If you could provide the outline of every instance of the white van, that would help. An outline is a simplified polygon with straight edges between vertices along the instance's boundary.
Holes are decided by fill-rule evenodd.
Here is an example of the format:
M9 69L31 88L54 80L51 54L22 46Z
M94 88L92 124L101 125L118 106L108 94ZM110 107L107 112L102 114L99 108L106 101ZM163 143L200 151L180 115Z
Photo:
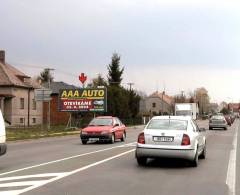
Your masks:
M196 120L198 116L199 112L198 104L196 103L176 103L175 106L175 116L191 116L192 118L192 119Z
M5 125L1 110L0 111L0 155L4 155L5 154L7 150L6 139L6 134Z

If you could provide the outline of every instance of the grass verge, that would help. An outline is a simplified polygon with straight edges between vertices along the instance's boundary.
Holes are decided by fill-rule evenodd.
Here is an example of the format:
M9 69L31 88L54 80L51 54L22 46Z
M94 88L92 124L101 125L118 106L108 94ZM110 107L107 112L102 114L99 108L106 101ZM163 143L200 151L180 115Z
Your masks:
M46 127L42 128L41 126L33 126L35 127L31 127L21 128L23 127L15 128L6 128L7 141L25 140L30 139L37 139L45 137L54 137L59 136L72 135L79 134L81 130L77 129L65 129L66 126L52 126L48 131Z

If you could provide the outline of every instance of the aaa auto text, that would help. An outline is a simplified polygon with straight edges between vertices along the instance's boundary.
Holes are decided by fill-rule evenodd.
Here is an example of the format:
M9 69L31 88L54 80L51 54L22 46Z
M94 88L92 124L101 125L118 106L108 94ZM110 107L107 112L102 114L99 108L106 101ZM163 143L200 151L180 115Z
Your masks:
M63 90L61 93L61 98L99 98L97 97L101 98L104 98L105 94L105 90L103 89L77 89L75 90Z

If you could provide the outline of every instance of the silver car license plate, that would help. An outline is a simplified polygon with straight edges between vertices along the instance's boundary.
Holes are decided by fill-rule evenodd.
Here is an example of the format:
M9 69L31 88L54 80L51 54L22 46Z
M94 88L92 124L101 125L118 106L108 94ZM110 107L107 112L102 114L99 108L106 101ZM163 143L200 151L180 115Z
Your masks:
M153 139L153 141L158 142L171 142L175 139L173 137L163 136L154 136Z

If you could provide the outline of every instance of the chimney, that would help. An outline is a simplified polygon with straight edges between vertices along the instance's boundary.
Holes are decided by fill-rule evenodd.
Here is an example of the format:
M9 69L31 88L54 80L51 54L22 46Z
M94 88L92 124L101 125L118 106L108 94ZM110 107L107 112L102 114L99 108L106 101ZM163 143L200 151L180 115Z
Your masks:
M0 62L4 64L5 64L5 51L4 50L0 50Z

